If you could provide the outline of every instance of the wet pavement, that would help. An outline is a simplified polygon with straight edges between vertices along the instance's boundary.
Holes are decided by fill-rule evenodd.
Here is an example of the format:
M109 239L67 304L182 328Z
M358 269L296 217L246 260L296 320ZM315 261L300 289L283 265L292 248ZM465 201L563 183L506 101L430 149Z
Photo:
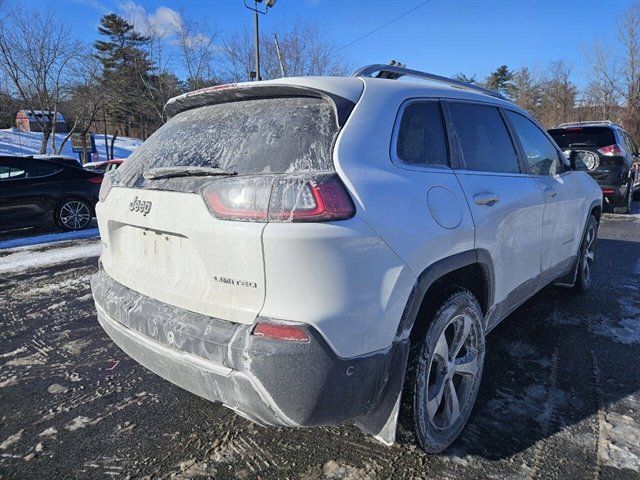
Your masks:
M599 234L594 286L588 294L578 295L567 289L548 287L516 311L490 334L483 381L476 406L461 438L442 455L426 455L412 443L411 435L401 429L399 443L387 448L350 426L304 430L259 427L224 408L179 389L136 364L117 348L98 325L88 283L96 268L95 239L66 244L42 245L17 252L34 260L51 253L54 264L41 261L22 263L19 271L0 274L0 473L2 479L135 478L413 478L640 479L640 212L638 202L633 215L604 215ZM16 253L0 250L0 266L16 259ZM66 248L80 248L78 257L61 251ZM65 259L64 263L55 263L56 254Z

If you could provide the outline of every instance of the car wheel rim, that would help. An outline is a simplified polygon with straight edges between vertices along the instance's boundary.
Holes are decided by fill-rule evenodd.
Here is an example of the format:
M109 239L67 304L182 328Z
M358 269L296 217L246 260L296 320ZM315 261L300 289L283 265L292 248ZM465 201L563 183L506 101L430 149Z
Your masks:
M480 365L479 334L470 315L462 314L452 318L438 339L433 353L430 358L427 382L427 411L430 423L438 430L446 430L455 424L467 407Z
M590 281L590 273L592 266L593 261L595 257L595 241L596 235L594 226L590 226L587 232L587 235L585 241L585 246L582 260L583 278L586 284Z
M91 213L87 205L80 201L73 200L65 203L60 209L60 222L66 227L70 229L78 229L82 228L88 224L91 218Z

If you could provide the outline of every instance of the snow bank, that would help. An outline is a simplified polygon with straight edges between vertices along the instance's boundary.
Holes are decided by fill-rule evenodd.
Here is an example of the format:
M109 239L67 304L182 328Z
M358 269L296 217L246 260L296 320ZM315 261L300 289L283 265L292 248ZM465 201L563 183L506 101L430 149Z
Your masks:
M10 248L30 246L63 241L89 238L98 236L99 232L97 228L92 228L83 230L57 233L44 234L0 241L0 250Z
M16 273L35 268L40 268L67 262L73 260L100 255L102 247L101 242L92 242L79 245L75 244L67 244L56 247L40 250L30 247L21 247L11 250L7 250L8 254L0 257L0 274L11 273Z
M42 132L24 132L12 127L11 129L0 129L0 155L26 155L39 154L40 145L42 140ZM114 148L114 154L115 158L127 158L136 148L142 144L142 140L134 138L124 137L116 137ZM100 160L106 160L106 153L104 139L104 135L96 134L96 146L99 154ZM62 154L78 158L78 154L72 151L71 140L68 140L63 149ZM67 134L56 134L56 146L58 149ZM50 140L47 153L53 153ZM111 136L106 136L110 146Z

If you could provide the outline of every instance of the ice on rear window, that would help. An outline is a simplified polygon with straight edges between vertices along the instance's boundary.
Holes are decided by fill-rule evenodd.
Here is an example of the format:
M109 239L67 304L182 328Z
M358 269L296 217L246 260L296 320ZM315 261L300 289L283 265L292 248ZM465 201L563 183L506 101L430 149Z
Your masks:
M333 170L332 147L339 129L333 104L328 100L310 97L280 97L276 98L256 99L205 106L180 113L174 117L139 147L118 172L118 185L143 186L145 181L142 175L143 171L151 168L181 166L213 167L242 174L273 173Z

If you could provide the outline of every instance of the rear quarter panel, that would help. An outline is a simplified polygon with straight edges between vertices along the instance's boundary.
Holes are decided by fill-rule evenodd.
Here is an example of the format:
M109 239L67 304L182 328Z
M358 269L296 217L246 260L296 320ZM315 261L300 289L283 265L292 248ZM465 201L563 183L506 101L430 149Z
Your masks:
M398 110L405 100L413 98L425 98L423 89L403 87L386 91L382 85L368 83L361 99L337 142L334 158L336 168L353 196L359 215L407 264L416 276L433 263L443 258L474 248L473 223L466 200L453 170L448 168L427 168L411 167L392 161L390 152L392 134ZM448 198L449 204L441 201Z

